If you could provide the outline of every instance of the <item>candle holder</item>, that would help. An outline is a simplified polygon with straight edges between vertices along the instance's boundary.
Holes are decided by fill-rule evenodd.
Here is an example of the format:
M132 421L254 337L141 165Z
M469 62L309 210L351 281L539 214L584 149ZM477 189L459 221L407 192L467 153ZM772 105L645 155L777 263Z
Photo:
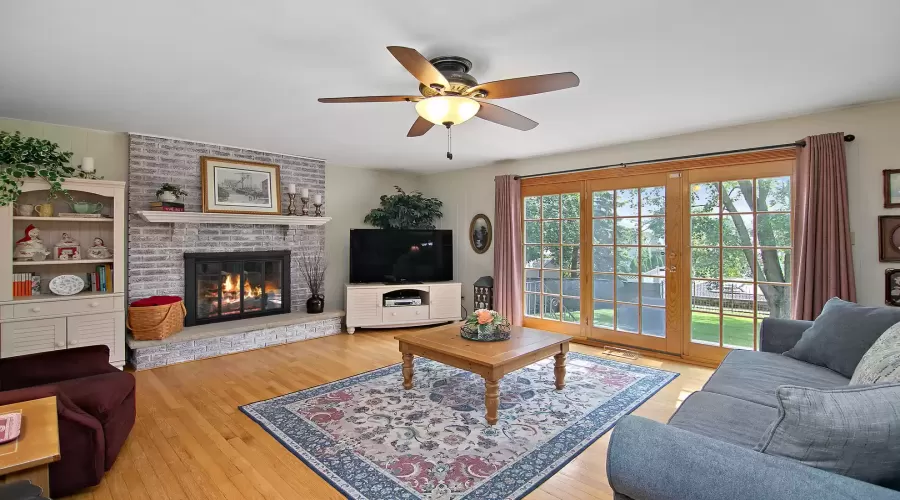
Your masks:
M287 210L288 210L288 215L292 215L295 216L297 215L295 202L296 194L294 193L288 193L289 203Z
M323 206L323 203L314 203L315 209L315 216L318 217L322 217L323 215L321 211L321 207Z
M302 202L301 215L304 216L308 216L309 214L309 210L308 205L309 201L309 197L302 197L301 195L301 204Z

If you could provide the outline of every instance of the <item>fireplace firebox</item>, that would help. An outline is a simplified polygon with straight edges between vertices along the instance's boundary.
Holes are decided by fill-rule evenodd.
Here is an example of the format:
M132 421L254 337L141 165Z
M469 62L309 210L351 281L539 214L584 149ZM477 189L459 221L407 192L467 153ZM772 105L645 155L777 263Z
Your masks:
M189 326L290 312L290 251L263 251L251 252L185 253L185 305L187 310L185 325Z

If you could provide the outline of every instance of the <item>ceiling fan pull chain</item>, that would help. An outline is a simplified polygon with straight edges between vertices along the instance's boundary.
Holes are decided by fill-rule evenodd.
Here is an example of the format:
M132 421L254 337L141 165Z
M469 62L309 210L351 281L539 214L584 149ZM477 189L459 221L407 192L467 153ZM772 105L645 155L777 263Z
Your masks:
M447 157L449 160L453 160L452 149L452 135L451 126L452 125L448 124L446 125L448 132L448 148Z

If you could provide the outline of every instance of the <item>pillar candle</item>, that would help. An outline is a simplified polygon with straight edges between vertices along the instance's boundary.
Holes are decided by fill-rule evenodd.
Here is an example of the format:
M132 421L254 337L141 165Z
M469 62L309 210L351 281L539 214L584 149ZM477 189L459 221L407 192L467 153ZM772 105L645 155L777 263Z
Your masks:
M91 157L84 157L82 161L81 168L83 172L88 173L93 173L95 169L94 164L94 159Z

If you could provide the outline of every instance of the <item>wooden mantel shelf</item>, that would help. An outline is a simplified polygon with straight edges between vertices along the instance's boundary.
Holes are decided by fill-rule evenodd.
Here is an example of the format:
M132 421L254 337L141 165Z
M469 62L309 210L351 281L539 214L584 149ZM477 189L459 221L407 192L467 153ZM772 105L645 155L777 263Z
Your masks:
M258 215L188 212L140 211L135 212L144 221L152 223L212 224L240 224L302 226L319 226L331 221L330 217L271 215Z

